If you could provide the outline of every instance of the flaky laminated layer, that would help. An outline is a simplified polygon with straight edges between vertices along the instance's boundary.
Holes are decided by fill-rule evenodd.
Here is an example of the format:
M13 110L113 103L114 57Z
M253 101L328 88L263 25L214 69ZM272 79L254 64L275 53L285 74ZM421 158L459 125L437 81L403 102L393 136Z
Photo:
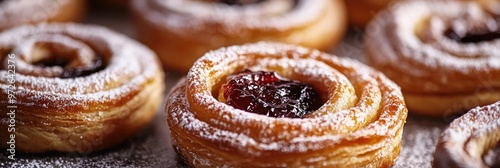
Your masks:
M13 27L17 25L29 23L36 23L50 21L54 18L59 16L56 15L61 15L62 8L68 8L68 4L75 3L82 5L81 0L4 0L0 2L0 30L7 29L5 28ZM64 15L71 15L74 13L65 13ZM64 16L67 17L72 17L70 16Z
M82 147L82 141L88 140L93 143L90 150L96 150L112 144L107 142L121 141L150 120L161 100L163 89L163 73L153 52L141 45L124 36L101 27L72 24L44 24L35 26L23 26L3 32L0 36L0 58L2 62L0 70L0 84L1 94L0 105L5 108L9 105L17 106L16 110L17 136L29 139L18 139L18 149L27 152L39 152L54 150L66 152L79 151L78 147ZM83 76L64 78L58 76L68 70L68 67L54 66L46 67L35 65L38 56L68 57L70 69L84 69L92 64L92 59L99 57L103 59L104 68ZM30 138L38 138L42 142L47 140L49 144L40 144L31 142ZM94 142L95 138L107 137L111 135L115 136L114 139L102 139L98 142ZM123 137L115 132L128 128L130 132L122 133ZM16 95L13 103L7 98L10 93ZM5 115L7 109L3 109L1 115ZM15 70L14 74L8 70ZM56 53L65 53L62 56Z
M466 114L455 120L449 126L442 134L440 138L434 154L434 158L433 167L469 167L486 168L493 165L495 158L494 160L482 158L492 149L496 148L500 138L500 102L487 106L474 108Z
M445 32L451 28L460 33L465 33L469 31L474 31L477 27L488 26L493 29L499 26L498 20L500 16L490 13L475 2L457 1L414 1L395 4L387 11L380 13L367 29L367 49L370 62L401 86L404 92L423 94L470 94L476 91L493 90L500 90L500 39L482 41L475 43L461 43L446 37Z
M290 45L264 42L260 43L229 47L210 52L197 61L185 79L181 80L168 97L166 108L168 122L175 146L184 159L191 165L206 167L225 165L231 167L246 166L260 167L264 166L273 167L305 166L326 167L336 166L347 167L373 166L382 167L392 165L399 152L402 129L407 115L407 111L399 87L378 72L353 60L339 58L318 51ZM324 105L303 119L281 118L274 118L242 111L221 102L215 98L219 88L218 83L229 75L246 68L257 70L273 71L289 79L297 80L311 85L319 91L325 101Z

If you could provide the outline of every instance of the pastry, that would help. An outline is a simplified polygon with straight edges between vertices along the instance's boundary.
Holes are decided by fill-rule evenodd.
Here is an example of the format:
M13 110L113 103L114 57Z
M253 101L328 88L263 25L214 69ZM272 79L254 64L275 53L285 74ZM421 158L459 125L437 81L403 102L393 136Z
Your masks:
M23 24L32 24L44 22L67 22L80 20L83 16L85 12L85 6L86 0L4 0L2 1L0 0L0 31Z
M109 10L110 9L125 9L129 2L129 0L89 0L90 6L92 6L94 8L100 8Z
M407 116L407 111L399 87L382 74L356 61L337 57L319 51L292 45L266 42L228 47L209 52L199 59L190 70L186 77L178 82L168 95L166 105L166 115L174 148L187 164L194 167L371 167L387 167L393 164L400 150L403 127Z
M495 5L482 4L477 1L409 1L395 4L389 11L383 12L371 22L366 34L366 53L370 64L384 73L401 87L410 111L419 114L438 117L445 117L465 112L476 106L486 105L498 101L500 97L500 40L500 15L496 14L497 10L487 8Z
M479 168L498 167L498 163L495 162L496 157L492 158L493 151L500 140L500 102L498 102L487 106L474 108L459 118L454 120L446 130L442 134L438 142L434 155L433 167L438 168L446 168L450 167L463 168Z
M69 152L80 152L84 153L102 149L117 144L130 137L140 129L150 122L155 115L158 107L161 102L164 89L164 76L159 63L154 53L142 45L124 36L101 27L73 24L42 24L35 26L23 26L5 31L0 34L0 58L2 62L0 70L0 98L0 142L8 142L11 135L15 136L15 149L22 152L35 153L50 151ZM0 143L0 148L8 148L5 143ZM6 132L12 128L16 130ZM12 109L14 114L10 114Z
M361 27L365 27L366 24L380 11L386 8L386 6L394 0L344 0L347 8L347 13L349 24L353 26Z
M166 68L182 72L187 72L194 62L206 52L210 50L226 46L261 41L276 41L302 45L323 50L328 50L342 39L346 25L345 11L343 2L339 0L319 0L315 1L305 0L183 0L131 0L131 6L139 39L155 51L159 56Z

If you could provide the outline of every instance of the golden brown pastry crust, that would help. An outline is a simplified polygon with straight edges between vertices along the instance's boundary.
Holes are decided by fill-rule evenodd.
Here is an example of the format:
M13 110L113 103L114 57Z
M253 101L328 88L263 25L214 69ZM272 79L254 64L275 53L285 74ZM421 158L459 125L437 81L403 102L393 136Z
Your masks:
M10 133L6 132L9 120L5 106L16 105L15 123L16 151L35 153L50 151L71 152L88 152L102 149L116 144L128 138L150 122L161 102L164 89L164 75L154 53L142 45L124 36L101 27L72 24L44 24L35 26L24 26L8 30L0 34L0 57L3 61L0 70L0 90L0 118L0 141L6 142ZM81 70L93 65L91 60L101 57L104 61L106 68L85 76L69 78L60 78L61 74L68 72L68 69L75 68ZM40 67L33 64L50 56L67 59L70 63L64 68L57 66ZM2 77L9 75L8 60L16 62L15 86L6 78ZM12 105L7 99L9 90L14 90L17 101ZM15 54L15 58L7 58L10 54ZM1 143L0 148L7 147L5 143Z
M367 24L368 24L371 19L380 11L386 8L386 6L394 0L344 0L345 3L347 8L347 13L349 24L353 26L363 27Z
M244 6L231 6L220 3L197 0L132 0L131 5L139 39L155 51L163 62L164 66L170 69L183 72L187 72L194 62L206 52L210 50L226 46L264 40L298 44L323 50L327 50L341 41L345 31L346 23L344 4L339 0L319 0L315 1L299 0L295 7L293 0L269 0L256 4Z
M500 101L491 105L475 108L468 112L468 113L453 121L447 129L442 134L438 142L434 155L433 167L438 168L446 168L450 167L463 168L468 168L472 167L479 168L486 168L492 165L495 160L489 160L482 158L487 154L490 149L495 148L500 140Z
M382 74L356 61L337 57L318 51L296 46L274 43L257 43L219 49L206 54L195 63L186 77L173 88L168 96L166 106L167 120L175 149L190 166L199 167L300 167L360 167L364 166L387 167L393 164L400 151L402 132L407 113L403 98L399 88ZM246 112L232 107L216 99L221 82L226 76L247 68L255 70L273 71L288 79L297 80L312 86L322 94L326 104L302 119L276 118Z
M10 0L6 1L0 2L0 31L13 27L24 24L33 24L45 22L68 22L80 20L84 16L86 8L86 0Z
M402 87L409 110L419 114L440 117L445 117L460 112L464 112L476 106L490 104L498 100L500 96L500 51L498 47L500 43L499 39L477 42L459 42L448 37L449 30L471 32L477 29L484 29L485 24L500 25L497 20L500 16L489 12L483 8L475 1L409 1L395 4L387 11L382 12L371 23L367 31L366 54L371 65L380 70Z

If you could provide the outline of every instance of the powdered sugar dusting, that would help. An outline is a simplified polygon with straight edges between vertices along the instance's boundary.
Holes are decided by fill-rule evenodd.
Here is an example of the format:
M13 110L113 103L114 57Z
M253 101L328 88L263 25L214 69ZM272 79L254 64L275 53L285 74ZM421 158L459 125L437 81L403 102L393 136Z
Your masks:
M500 137L500 102L490 105L473 109L466 114L455 120L449 126L442 134L439 140L434 157L436 165L443 166L465 165L467 167L485 167L489 166L483 161L483 155L491 148L495 147Z
M203 31L211 31L203 28L205 24L216 25L220 26L217 31L221 31L221 33L226 34L225 32L240 33L248 29L255 29L273 32L287 30L300 27L312 22L321 15L327 0L318 0L313 2L305 1L299 1L295 7L293 0L279 0L265 1L257 4L241 6L230 6L214 2L195 0L149 0L145 1L141 0L132 1L134 8L149 20L159 26L168 28L168 30L177 31L179 35L185 34L185 30L193 31L193 29Z
M144 82L153 76L157 75L159 67L156 63L156 59L151 51L144 49L142 45L132 42L123 36L119 35L108 30L92 26L85 26L69 24L48 24L50 25L26 26L7 31L0 35L0 54L5 55L10 51L23 42L23 39L30 39L31 36L40 36L40 34L60 34L75 40L80 40L91 48L97 49L93 52L110 60L105 70L83 77L65 79L49 77L44 77L42 73L37 76L26 75L21 73L17 74L16 79L16 83L19 91L31 96L26 97L30 101L18 103L28 103L35 100L52 100L50 104L54 106L66 106L74 101L81 103L86 104L98 101L114 99L124 96L123 92L128 92L139 89ZM18 72L29 71L33 68L40 68L27 63L17 65ZM2 89L7 89L7 81L3 80L0 82ZM1 70L0 76L7 76L7 71ZM23 61L22 57L18 57L18 61ZM96 48L97 45L103 49ZM104 33L107 37L102 37Z
M454 26L466 30L472 29L473 25L496 21L500 17L487 14L476 2L460 1L408 1L396 4L388 10L378 15L368 28L367 41L367 50L370 61L374 66L383 71L406 91L435 93L452 92L465 92L476 89L478 85L477 81L485 80L489 77L484 74L494 76L494 80L485 87L500 88L500 75L500 58L499 39L475 43L462 43L451 40L444 35L446 30ZM455 26L463 21L469 18L464 25ZM456 84L458 80L460 84Z
M323 159L311 156L306 156L299 158L283 158L282 164L289 165L315 162L339 165L341 161L331 161L335 159L343 160L358 156L358 161L347 162L355 166L357 162L367 164L371 162L370 158L361 154L368 151L379 152L386 150L394 150L395 146L400 143L401 131L407 112L403 102L401 93L396 85L379 73L355 61L331 56L317 51L295 46L273 43L260 43L229 47L209 52L195 63L185 79L178 84L171 92L166 105L169 125L175 141L177 133L189 137L200 143L221 144L213 153L222 159L226 159L219 152L228 152L235 150L243 156L257 159L276 152L285 154L298 153L304 154L315 151L331 150L331 154L326 154ZM241 111L218 101L211 93L218 82L217 80L244 68L272 70L289 77L295 77L324 89L327 94L328 102L306 119L273 118ZM379 141L362 145L352 146L355 141L373 136L385 137ZM360 153L353 152L351 156L339 157L346 148L359 148ZM251 163L255 165L274 163ZM392 145L382 145L388 142ZM178 146L183 149L182 144Z
M47 21L57 13L63 7L72 0L5 0L2 2L0 2L0 30L1 30L18 25L28 23L33 23Z
M70 143L64 138L74 136L73 132L66 134L50 126L51 124L67 122L73 124L80 130L89 129L83 133L90 132L91 128L84 128L85 124L95 127L105 124L114 119L127 119L138 111L145 116L154 112L148 109L141 110L142 106L146 107L159 102L161 100L149 100L146 95L150 94L154 97L162 94L163 87L158 85L163 82L163 74L154 53L143 46L123 36L104 28L96 26L73 24L41 24L36 26L28 25L11 29L0 34L0 54L5 58L12 54L16 57L14 61L21 64L16 64L15 85L13 89L7 79L9 73L7 69L8 64L5 59L0 70L0 88L5 96L8 90L14 90L17 98L15 104L19 110L16 116L16 123L31 123L18 126L16 134L29 136L31 134L46 134L51 136L39 136L44 140L61 140L50 145L44 144L42 148L31 143L29 149L40 150L31 152L43 152L51 150L61 150L57 143ZM51 52L57 52L64 49L81 47L87 52L76 52L77 56L63 55L69 57L70 63L81 64L80 66L86 66L85 57L102 57L105 65L104 69L94 72L89 75L72 78L62 78L56 77L46 71L49 67L43 68L32 64L30 52L34 50L35 45L26 45L34 48L26 48L25 44L49 42L60 46L52 48L45 48ZM59 126L61 130L70 130L73 126ZM7 99L0 99L0 104L5 105L9 104ZM102 132L112 130L107 127L94 132ZM64 41L54 41L56 36ZM34 69L41 69L35 73L31 73ZM75 150L69 146L67 150ZM19 148L29 148L20 145ZM19 141L25 140L19 137Z

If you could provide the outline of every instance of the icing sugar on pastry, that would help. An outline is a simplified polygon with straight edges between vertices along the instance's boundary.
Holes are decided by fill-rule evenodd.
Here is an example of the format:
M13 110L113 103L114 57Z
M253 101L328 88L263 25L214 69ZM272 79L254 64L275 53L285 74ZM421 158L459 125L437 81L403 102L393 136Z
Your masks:
M406 118L406 108L399 88L380 73L353 60L335 57L318 51L295 46L273 43L257 43L219 49L208 53L196 62L185 79L181 80L169 94L166 105L167 120L176 150L190 166L236 166L240 165L281 167L286 166L391 166L399 153L402 129ZM326 102L317 110L302 118L277 118L245 112L219 101L213 93L218 93L218 83L227 76L246 68L256 71L261 70L275 72L284 77L311 85L325 98Z

